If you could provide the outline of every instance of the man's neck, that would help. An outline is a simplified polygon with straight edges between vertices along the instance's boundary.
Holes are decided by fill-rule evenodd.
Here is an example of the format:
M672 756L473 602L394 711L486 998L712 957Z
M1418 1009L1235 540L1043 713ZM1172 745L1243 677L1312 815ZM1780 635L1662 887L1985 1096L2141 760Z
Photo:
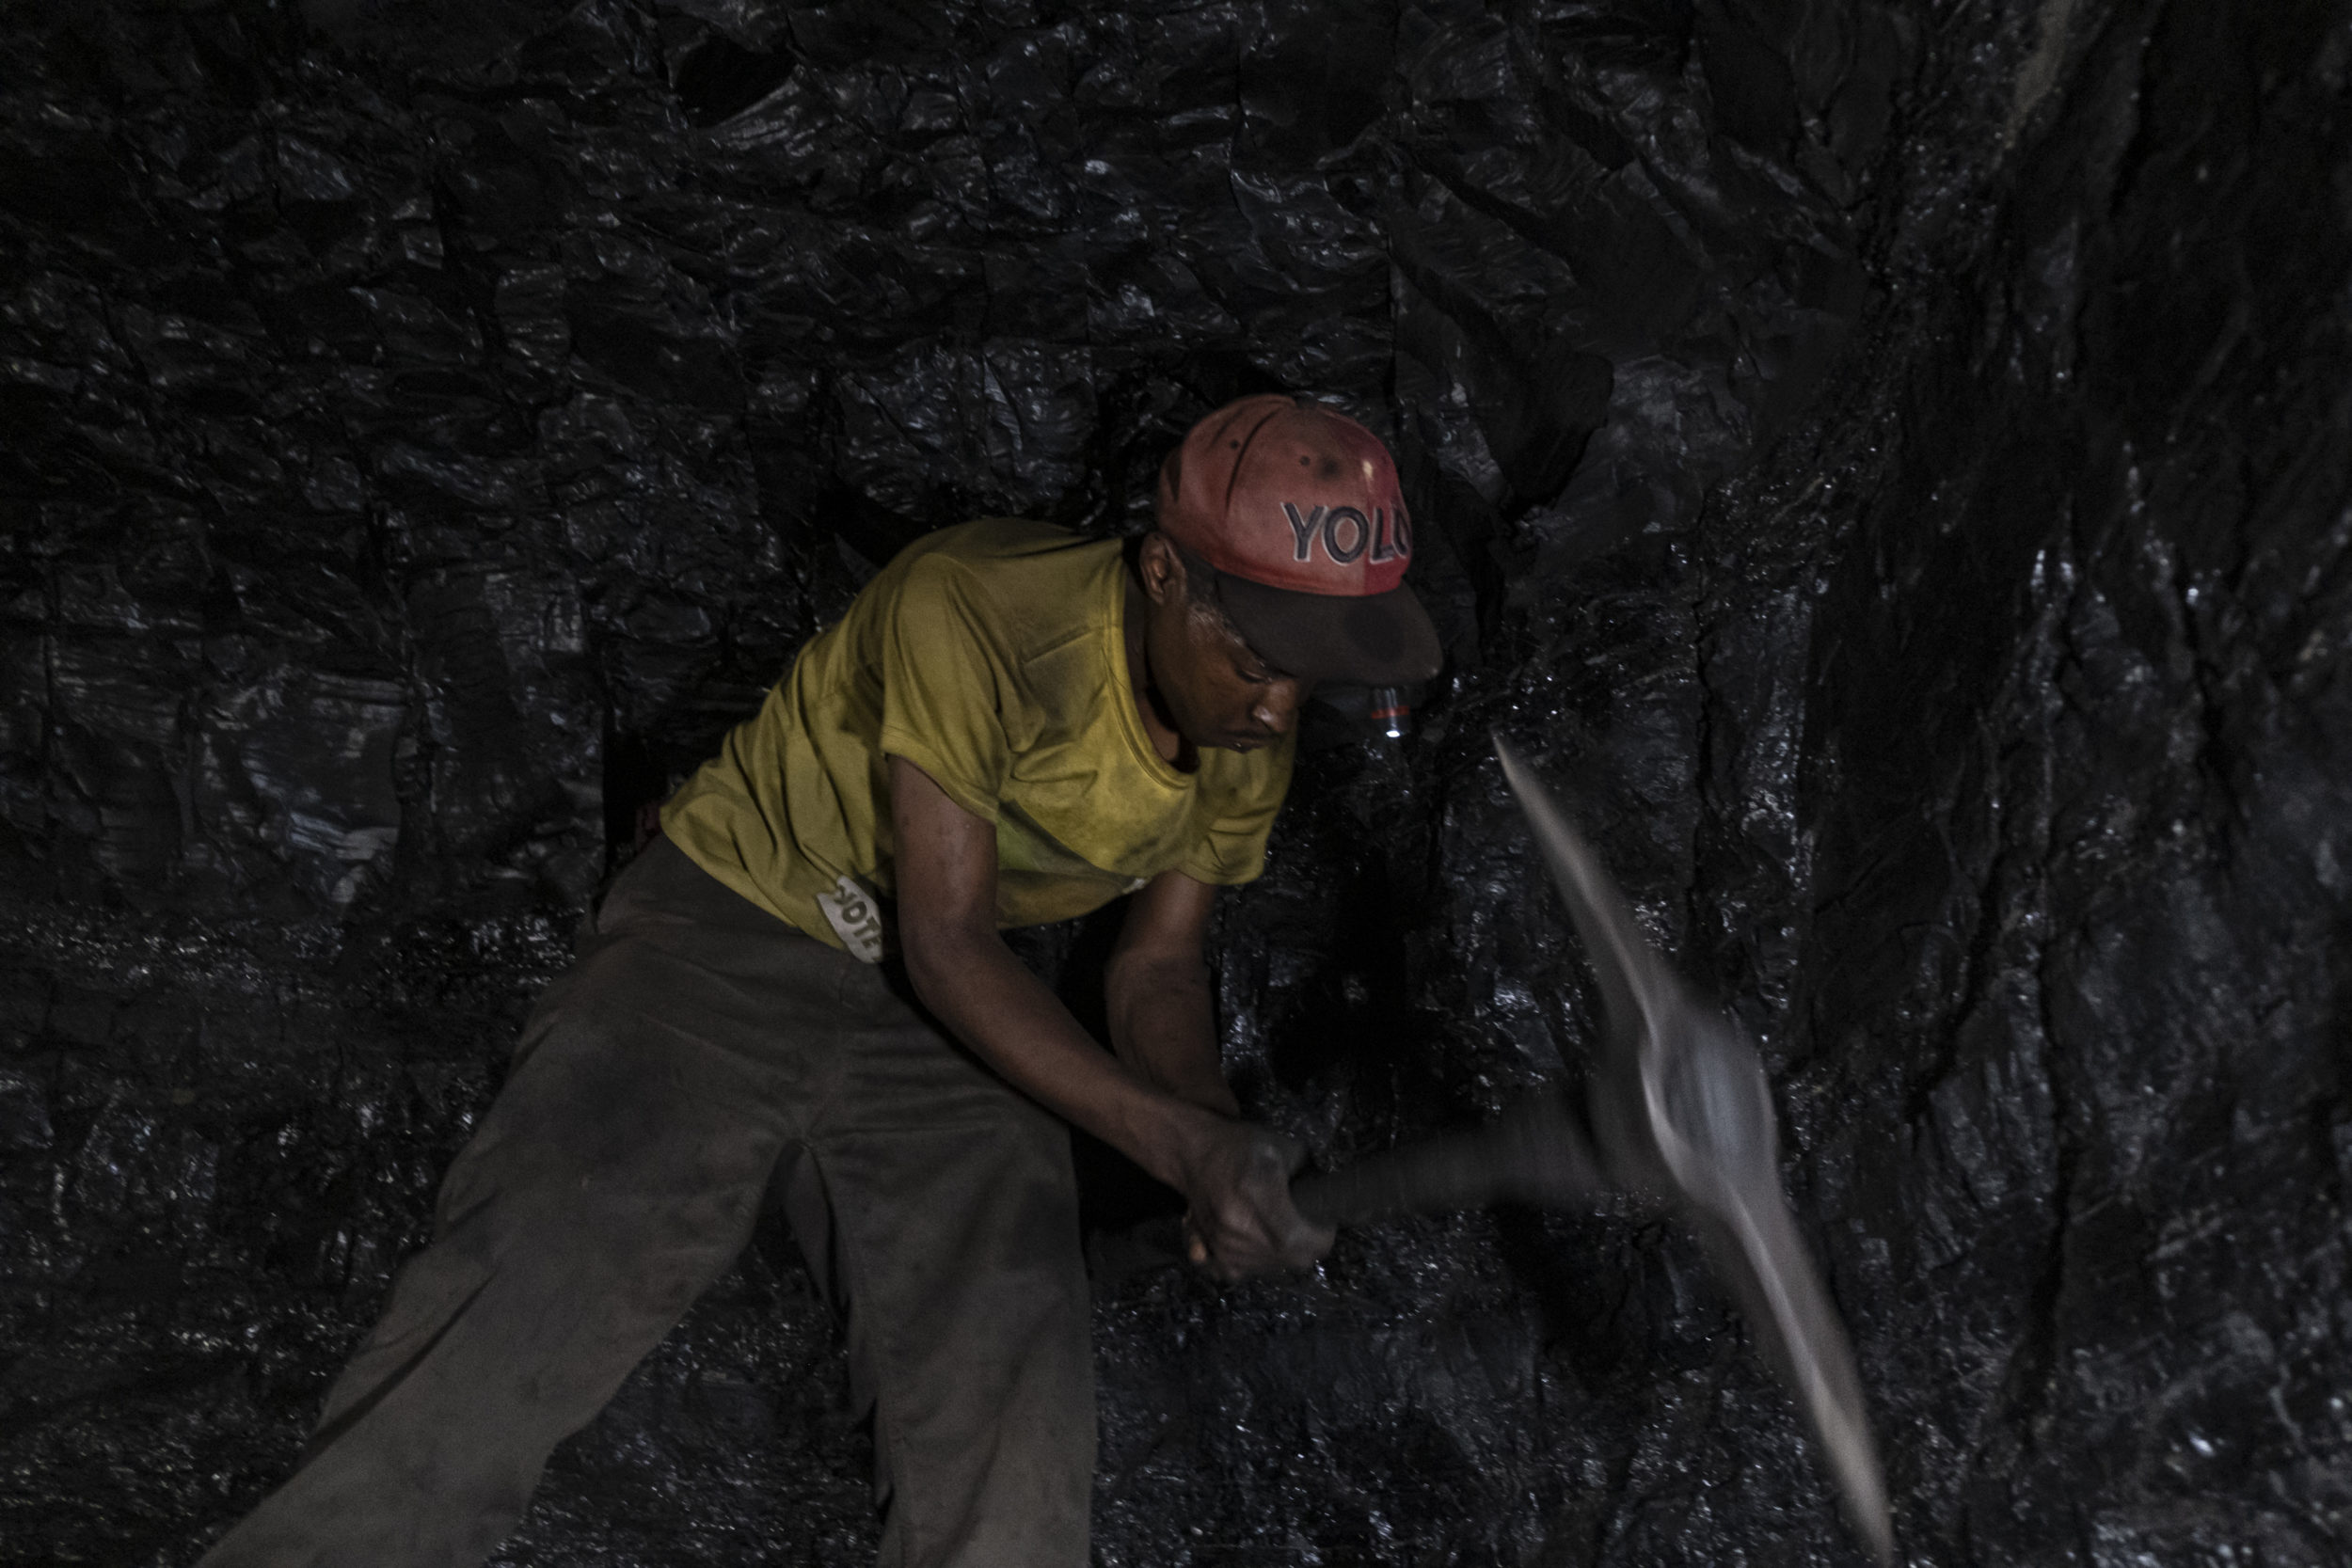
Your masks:
M1152 683L1146 630L1149 603L1131 572L1125 581L1122 626L1131 695L1147 736L1161 759L1187 773L1198 768L1198 750L1169 722Z

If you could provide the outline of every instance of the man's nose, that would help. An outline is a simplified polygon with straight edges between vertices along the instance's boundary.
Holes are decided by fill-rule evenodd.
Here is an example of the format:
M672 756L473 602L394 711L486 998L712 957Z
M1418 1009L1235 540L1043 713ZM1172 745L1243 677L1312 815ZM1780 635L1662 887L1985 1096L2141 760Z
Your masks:
M1252 713L1253 720L1263 728L1276 735L1288 734L1295 725L1298 709L1305 696L1302 683L1284 680L1272 683L1262 695Z

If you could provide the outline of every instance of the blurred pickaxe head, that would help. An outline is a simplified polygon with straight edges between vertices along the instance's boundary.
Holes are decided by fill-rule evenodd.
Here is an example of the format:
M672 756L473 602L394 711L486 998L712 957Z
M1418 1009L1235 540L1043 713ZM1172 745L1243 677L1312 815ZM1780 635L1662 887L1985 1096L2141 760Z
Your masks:
M1526 816L1593 965L1607 1016L1608 1043L1588 1105L1595 1137L1614 1180L1665 1198L1688 1219L1742 1307L1760 1348L1804 1413L1843 1497L1849 1520L1881 1562L1891 1560L1893 1545L1888 1502L1861 1387L1842 1324L1798 1234L1779 1185L1777 1122L1762 1062L1752 1042L1720 1011L1698 1003L1646 940L1604 868L1526 765L1497 736L1495 745L1505 777Z

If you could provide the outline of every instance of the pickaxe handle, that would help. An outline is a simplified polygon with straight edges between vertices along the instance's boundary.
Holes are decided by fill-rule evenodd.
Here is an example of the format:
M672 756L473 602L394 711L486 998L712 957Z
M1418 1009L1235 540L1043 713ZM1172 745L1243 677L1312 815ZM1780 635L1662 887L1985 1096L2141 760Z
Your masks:
M1338 1171L1307 1173L1292 1182L1292 1198L1303 1215L1319 1224L1350 1227L1405 1213L1444 1212L1511 1200L1555 1207L1582 1205L1607 1187L1581 1118L1563 1100L1545 1094L1523 1101L1484 1129L1445 1135L1364 1158ZM1186 1246L1181 1220L1171 1216L1144 1222L1122 1231L1100 1233L1089 1243L1089 1265L1101 1288L1130 1275L1184 1261Z
M1549 1095L1521 1102L1492 1124L1473 1132L1449 1134L1365 1158L1337 1171L1308 1173L1293 1182L1292 1197L1303 1215L1320 1224L1353 1226L1393 1215L1479 1208L1497 1201L1520 1201L1553 1207L1581 1204L1606 1186L1581 1121L1564 1101Z

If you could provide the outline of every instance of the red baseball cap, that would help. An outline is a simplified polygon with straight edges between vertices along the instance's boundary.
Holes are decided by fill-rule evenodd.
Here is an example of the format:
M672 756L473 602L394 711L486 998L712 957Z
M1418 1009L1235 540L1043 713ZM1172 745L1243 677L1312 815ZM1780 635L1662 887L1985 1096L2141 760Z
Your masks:
M1228 404L1199 421L1163 465L1158 494L1158 526L1170 539L1218 573L1216 594L1250 647L1278 670L1305 680L1398 686L1430 679L1442 664L1442 649L1425 610L1403 579L1413 554L1413 534L1392 459L1380 440L1358 422L1323 405L1279 394L1261 394Z

